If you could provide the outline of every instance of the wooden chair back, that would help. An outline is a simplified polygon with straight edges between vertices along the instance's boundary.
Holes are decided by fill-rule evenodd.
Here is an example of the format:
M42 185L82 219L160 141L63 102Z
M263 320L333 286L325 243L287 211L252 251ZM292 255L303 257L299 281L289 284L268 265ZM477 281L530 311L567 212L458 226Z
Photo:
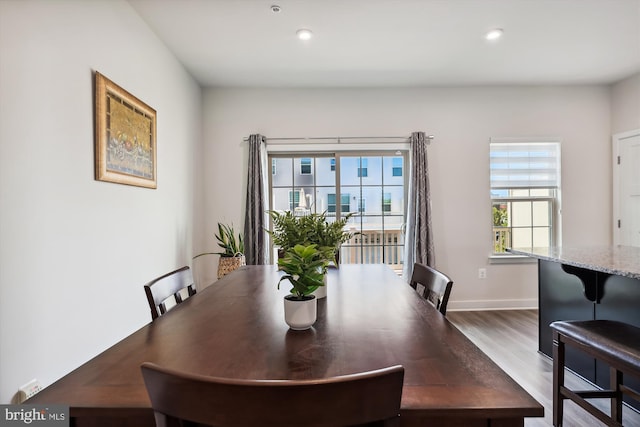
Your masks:
M453 282L447 275L431 267L419 263L415 263L410 284L414 289L428 301L434 305L443 315L446 315L447 305L452 288Z
M141 367L144 380L154 411L157 426L167 426L185 422L197 423L218 427L319 427L352 426L373 423L382 426L398 426L404 374L404 368L399 365L368 372L323 379L307 380L254 380L217 378L191 374L164 368L146 361Z
M186 289L189 297L196 294L196 290L191 270L189 266L185 266L181 268L166 274L155 279L144 285L144 288L151 311L152 321L166 313L167 309L166 301L172 297L176 305L182 303L183 299L181 293L182 289Z

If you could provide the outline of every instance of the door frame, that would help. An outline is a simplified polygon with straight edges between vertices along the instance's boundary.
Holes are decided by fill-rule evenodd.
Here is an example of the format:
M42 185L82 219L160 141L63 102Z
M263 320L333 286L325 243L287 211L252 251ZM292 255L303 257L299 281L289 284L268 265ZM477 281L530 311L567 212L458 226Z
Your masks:
M620 228L618 228L618 223L620 212L620 174L618 166L618 157L620 154L620 145L621 141L637 136L640 136L640 129L636 129L630 131L614 134L612 137L612 149L613 193L613 214L612 216L613 244L616 245L620 244Z

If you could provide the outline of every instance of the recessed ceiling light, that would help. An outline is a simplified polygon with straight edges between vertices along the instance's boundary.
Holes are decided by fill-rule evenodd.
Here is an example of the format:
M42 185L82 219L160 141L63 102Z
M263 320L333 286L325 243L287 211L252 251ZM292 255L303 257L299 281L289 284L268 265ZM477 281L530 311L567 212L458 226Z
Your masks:
M272 5L271 4L270 8L273 13L279 13L281 11L281 7L278 5L274 5L276 4Z
M311 30L307 29L298 29L296 33L297 37L301 40L308 40L312 38L313 34Z
M496 40L502 37L504 31L500 28L496 28L489 31L484 37L488 40Z

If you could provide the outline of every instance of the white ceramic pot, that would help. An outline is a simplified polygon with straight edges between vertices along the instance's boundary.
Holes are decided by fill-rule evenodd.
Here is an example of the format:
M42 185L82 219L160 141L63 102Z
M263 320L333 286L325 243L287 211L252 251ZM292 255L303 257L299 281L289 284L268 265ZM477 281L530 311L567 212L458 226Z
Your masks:
M321 286L316 289L311 295L315 295L317 299L321 299L326 297L327 295L327 279L328 275L326 273L323 278L324 286Z
M284 298L285 321L292 330L305 330L310 328L315 323L317 316L317 298L313 295L306 296L304 300L297 299L293 295L289 295Z

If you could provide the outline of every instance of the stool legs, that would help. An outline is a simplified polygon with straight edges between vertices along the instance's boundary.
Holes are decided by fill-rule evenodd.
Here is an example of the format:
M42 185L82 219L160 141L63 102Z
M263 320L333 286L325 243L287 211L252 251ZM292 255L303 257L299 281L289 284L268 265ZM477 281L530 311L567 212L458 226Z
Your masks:
M560 390L564 385L565 350L565 344L558 339L558 334L554 332L553 347L553 427L561 427L563 418L563 398Z
M604 423L608 426L622 426L623 387L623 373L615 368L610 368L610 386L609 390L594 391L573 391L569 390L564 387L565 374L565 344L562 338L558 333L554 331L553 344L553 427L562 427L563 423L563 404L565 399L570 399ZM589 398L610 398L611 412L610 416L597 409L586 401Z
M623 384L623 373L615 368L610 368L610 389L615 392L615 396L611 400L611 418L622 424L622 405L623 401L622 396L621 384Z

